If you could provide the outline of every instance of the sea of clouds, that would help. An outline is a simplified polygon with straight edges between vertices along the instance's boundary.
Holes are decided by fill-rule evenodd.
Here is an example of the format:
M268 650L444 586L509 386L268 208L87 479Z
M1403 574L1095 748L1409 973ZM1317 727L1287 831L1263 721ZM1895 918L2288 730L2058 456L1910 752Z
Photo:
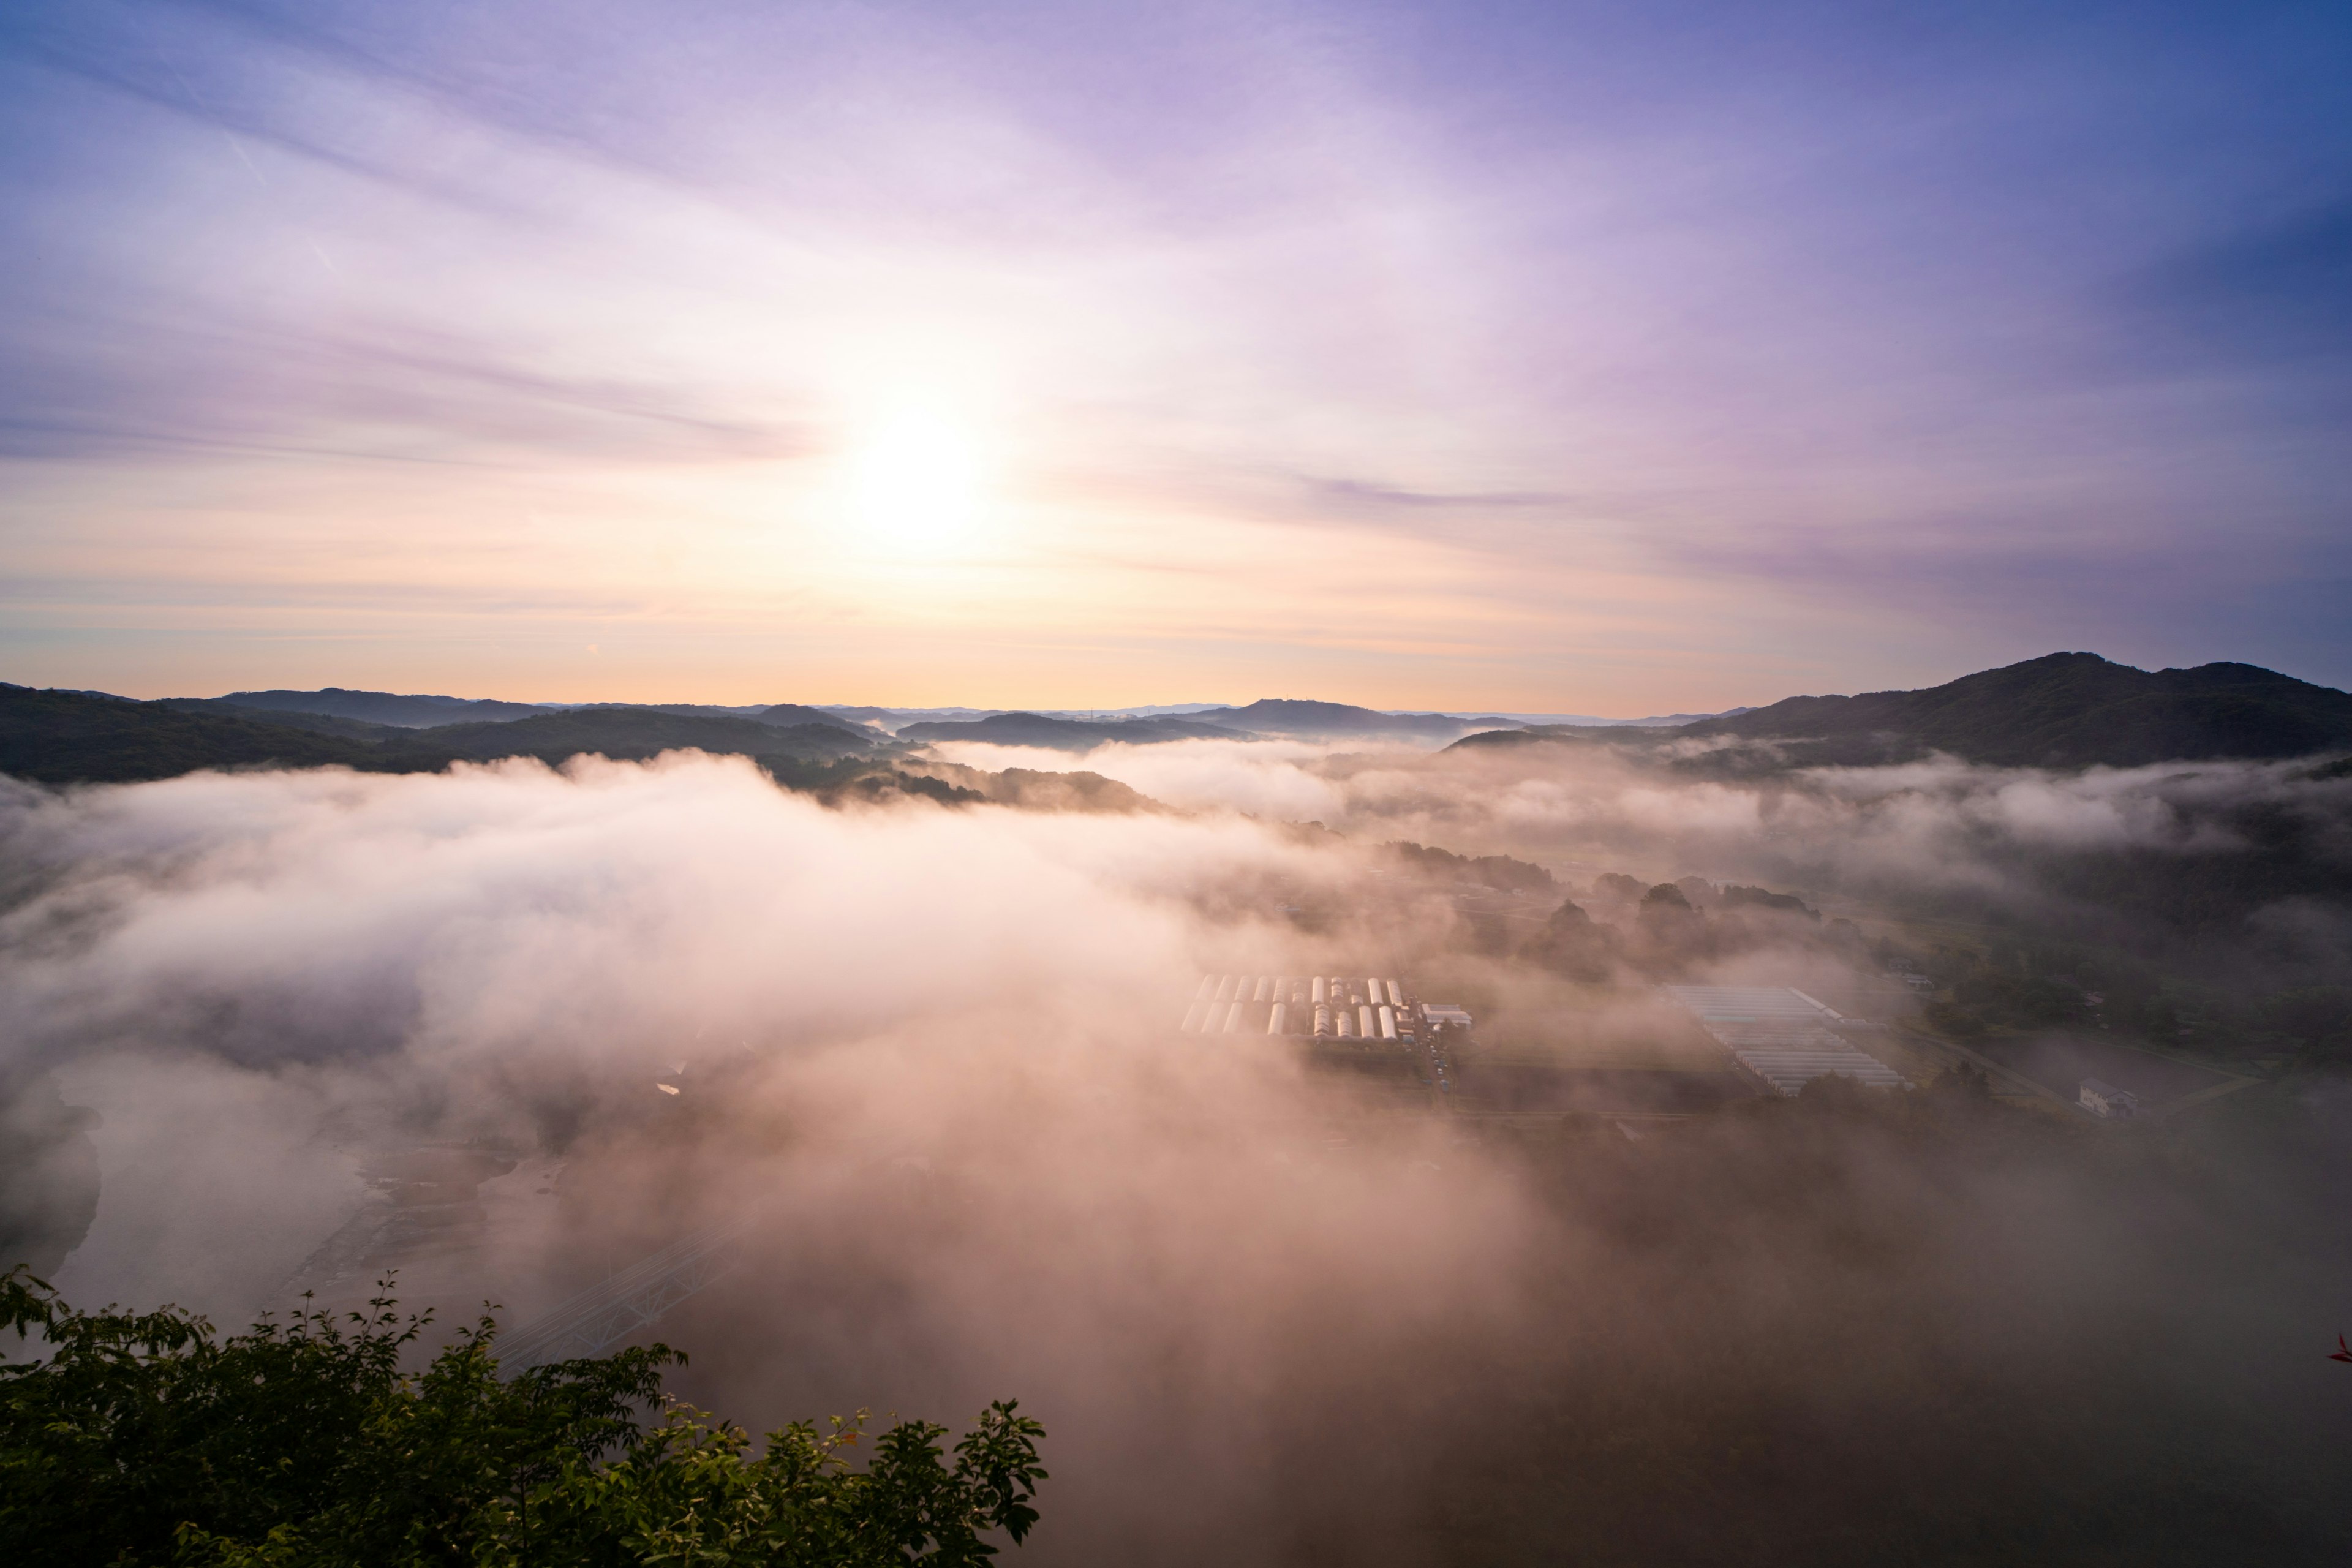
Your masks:
M1781 1398L1828 1399L1861 1432L1907 1427L1915 1341L1985 1399L2021 1398L2025 1374L2073 1399L2069 1356L2098 1364L2113 1321L2134 1356L2222 1331L2265 1346L2326 1294L2329 1270L2166 1279L2205 1222L2168 1197L2120 1216L2103 1191L2053 1166L1916 1173L1867 1132L1813 1150L1805 1202L1717 1235L1755 1192L1753 1142L1621 1169L1565 1194L1507 1145L1308 1072L1257 1040L1172 1034L1200 973L1355 971L1370 927L1300 932L1267 889L1349 888L1386 837L1644 874L1848 863L1948 878L2001 876L1984 842L2137 842L2225 854L2179 825L2183 795L2326 790L2260 767L2053 777L1931 766L1780 786L1682 780L1621 763L1186 742L1076 759L1177 809L1117 815L895 802L830 809L732 758L502 763L426 775L247 773L58 792L0 785L0 1037L12 1086L46 1076L100 1116L97 1218L57 1279L76 1300L189 1303L232 1321L262 1308L362 1200L371 1148L470 1142L565 1164L541 1237L489 1265L475 1296L541 1305L625 1252L743 1214L759 1218L753 1267L664 1323L696 1355L682 1391L753 1424L864 1405L949 1417L1018 1395L1054 1432L1043 1561L1421 1561L1462 1479L1437 1450L1482 1453L1491 1414L1537 1397L1590 1425L1699 1397L1700 1371L1752 1422ZM2259 1355L2225 1377L2200 1363L2150 1384L2159 1429L2218 1395L2285 1376ZM1801 1395L1784 1382L1832 1312L1853 1358ZM1070 757L958 751L972 765L1073 766ZM1304 817L1350 834L1354 847L1284 826ZM2139 1306L2161 1279L2170 1305L2150 1321Z

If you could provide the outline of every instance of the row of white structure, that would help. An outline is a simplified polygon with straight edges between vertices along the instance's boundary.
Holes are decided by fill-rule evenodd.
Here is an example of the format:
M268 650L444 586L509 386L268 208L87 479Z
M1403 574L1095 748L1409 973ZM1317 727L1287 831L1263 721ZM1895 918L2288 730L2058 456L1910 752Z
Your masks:
M1270 1035L1311 1034L1316 1038L1400 1040L1400 1017L1405 1015L1404 994L1394 977L1204 975L1181 1027L1187 1033L1239 1033L1247 1031L1265 1006L1264 1033Z
M1666 985L1659 989L1694 1015L1706 1033L1726 1047L1743 1068L1781 1095L1794 1095L1811 1079L1830 1075L1844 1076L1873 1087L1897 1088L1908 1082L1899 1073L1843 1038L1832 1026L1849 1020L1814 998L1794 988Z

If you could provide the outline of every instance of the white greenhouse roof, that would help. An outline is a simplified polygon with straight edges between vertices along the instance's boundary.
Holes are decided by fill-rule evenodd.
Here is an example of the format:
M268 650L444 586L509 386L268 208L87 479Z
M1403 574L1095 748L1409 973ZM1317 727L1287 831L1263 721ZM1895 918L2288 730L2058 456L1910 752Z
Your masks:
M1907 1087L1907 1079L1875 1058L1858 1048L1832 1027L1843 1016L1801 991L1786 987L1663 985L1659 991L1696 1016L1702 1027L1748 1069L1783 1095L1794 1095L1811 1079L1830 1075L1844 1076L1875 1088Z

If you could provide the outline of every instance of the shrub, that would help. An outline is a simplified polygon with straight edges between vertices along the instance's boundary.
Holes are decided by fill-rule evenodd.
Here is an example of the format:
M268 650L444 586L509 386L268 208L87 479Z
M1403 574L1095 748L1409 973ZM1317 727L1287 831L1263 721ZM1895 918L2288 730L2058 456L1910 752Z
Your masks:
M37 1357L0 1365L0 1558L19 1563L215 1564L221 1568L415 1568L429 1564L516 1568L537 1564L974 1564L994 1555L992 1531L1020 1542L1033 1525L1040 1426L1008 1403L993 1404L946 1459L943 1426L909 1420L877 1435L868 1466L853 1469L844 1453L864 1441L863 1422L797 1423L770 1435L757 1458L745 1431L660 1394L661 1370L686 1358L662 1344L499 1375L493 1319L484 1318L414 1374L400 1367L431 1315L401 1317L388 1294L342 1322L312 1310L221 1340L205 1319L172 1308L151 1313L76 1310L21 1268L0 1279L0 1323L40 1339Z

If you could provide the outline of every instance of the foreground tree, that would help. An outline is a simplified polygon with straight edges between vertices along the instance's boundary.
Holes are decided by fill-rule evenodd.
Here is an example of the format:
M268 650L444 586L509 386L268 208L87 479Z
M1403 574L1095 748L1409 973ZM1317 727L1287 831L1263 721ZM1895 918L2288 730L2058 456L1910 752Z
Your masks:
M866 1467L853 1469L845 1452L865 1441L862 1422L798 1423L770 1435L756 1458L747 1432L660 1395L661 1370L686 1358L660 1344L499 1376L492 1320L485 1318L415 1374L399 1364L430 1315L402 1317L387 1297L341 1323L316 1310L221 1340L205 1319L171 1308L149 1314L76 1310L21 1268L0 1279L0 1317L36 1353L0 1366L0 1561L22 1563L205 1563L227 1568L392 1568L639 1564L754 1565L977 1564L996 1554L992 1531L1019 1542L1034 1523L1039 1425L1005 1402L992 1405L947 1456L944 1426L911 1420L878 1434Z

